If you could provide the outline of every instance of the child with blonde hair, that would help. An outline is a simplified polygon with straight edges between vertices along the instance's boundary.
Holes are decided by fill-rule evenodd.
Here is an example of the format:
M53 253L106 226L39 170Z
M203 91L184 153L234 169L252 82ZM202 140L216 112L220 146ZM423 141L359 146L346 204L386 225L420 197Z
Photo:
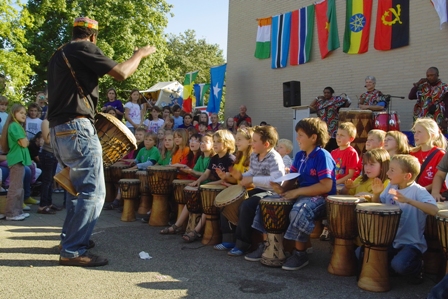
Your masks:
M437 166L444 156L447 143L446 139L441 132L437 124L433 119L427 118L420 118L415 121L413 128L415 144L417 146L411 150L410 154L418 159L422 167L419 174L416 179L416 183L426 188L430 193L432 190L432 185L434 177L437 171ZM446 192L447 188L444 182L440 188L440 193Z
M350 145L356 137L356 128L353 123L349 122L344 122L339 125L336 134L336 140L338 148L333 150L331 153L332 158L335 160L336 166L335 172L336 174L336 184L344 184L345 180L357 178L356 177L359 172L358 167L359 159L358 154L354 148Z
M174 147L172 152L171 163L169 164L173 165L182 164L182 162L187 156L190 150L188 146L189 138L188 134L186 129L179 128L174 131L173 135ZM177 174L177 179L188 179L188 175L181 173Z
M392 157L396 154L409 154L410 150L409 141L406 135L403 133L399 131L390 131L386 133L384 141L384 149L388 151L388 152L391 158Z
M290 140L286 139L280 139L277 144L276 150L282 157L285 167L285 172L289 174L289 170L292 165L292 160L290 156L288 155L292 152L293 148L293 144Z

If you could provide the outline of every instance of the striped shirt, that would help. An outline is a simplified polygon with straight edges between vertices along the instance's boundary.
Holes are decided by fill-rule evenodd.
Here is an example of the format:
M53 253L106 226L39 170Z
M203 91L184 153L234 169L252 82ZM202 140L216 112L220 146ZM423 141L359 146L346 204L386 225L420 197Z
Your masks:
M261 188L267 190L272 190L269 184L272 181L284 175L285 173L285 167L281 156L275 149L271 149L262 160L259 160L259 154L253 152L250 157L250 164L248 172L242 173L243 177L253 177L253 183L256 188Z

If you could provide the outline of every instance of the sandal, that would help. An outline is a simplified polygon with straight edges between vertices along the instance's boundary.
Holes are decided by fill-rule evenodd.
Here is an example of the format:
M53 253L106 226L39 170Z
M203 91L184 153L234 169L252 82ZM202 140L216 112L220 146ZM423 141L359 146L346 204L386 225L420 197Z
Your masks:
M177 226L174 224L169 227L167 227L161 230L160 233L161 234L177 234L181 232L182 228Z
M41 210L40 207L37 211L37 213L42 214L55 214L57 213L50 208L51 207L45 206L47 207L43 207Z
M201 236L197 231L194 230L184 234L182 237L183 238L185 242L190 243L195 241L202 237Z
M63 208L54 204L53 204L49 206L50 208L51 209L55 211L61 211Z

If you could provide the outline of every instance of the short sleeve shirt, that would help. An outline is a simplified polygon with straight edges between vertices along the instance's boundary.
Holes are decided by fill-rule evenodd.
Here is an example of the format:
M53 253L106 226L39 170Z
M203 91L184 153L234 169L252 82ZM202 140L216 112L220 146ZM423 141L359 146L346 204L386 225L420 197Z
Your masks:
M9 167L10 167L18 163L21 163L26 166L31 165L32 162L28 148L23 147L19 145L18 141L21 139L26 138L25 130L16 122L12 122L8 128L8 145L10 149L7 155L7 162Z
M210 160L208 167L208 168L211 172L209 176L210 181L216 181L220 179L216 172L217 167L218 168L224 172L228 172L230 167L234 164L235 158L235 156L231 154L228 153L221 158L220 158L218 154L214 155Z
M336 164L335 172L336 176L336 180L344 177L348 175L350 169L355 170L353 178L355 177L358 168L359 162L358 154L355 149L351 146L343 150L341 150L338 148L332 151L331 155L334 160Z
M109 101L105 103L103 107L107 107L110 106L114 108L122 113L124 113L124 108L122 102L119 100L117 99L111 102ZM122 120L122 115L118 115L118 113L116 117L120 120Z

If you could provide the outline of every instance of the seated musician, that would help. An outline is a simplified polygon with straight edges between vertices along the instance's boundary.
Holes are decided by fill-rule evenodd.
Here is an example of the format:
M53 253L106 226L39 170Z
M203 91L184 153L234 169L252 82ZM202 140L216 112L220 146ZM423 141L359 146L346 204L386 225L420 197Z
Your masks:
M310 235L314 228L314 220L319 217L325 215L325 196L336 194L335 163L330 154L323 148L329 140L328 129L326 123L317 118L306 118L301 120L296 124L297 140L301 151L296 154L290 172L301 174L297 179L298 189L294 180L289 180L282 185L272 182L270 184L276 192L284 198L295 202L289 216L291 222L283 238L295 241L295 249L293 253L285 262L281 268L285 270L297 270L302 268L309 263L306 247ZM266 246L266 244L246 256L245 259L251 261L257 261L261 259L264 250ZM258 211L253 223L253 227L261 231L265 232L261 218L260 208ZM264 234L264 240L268 237Z
M410 283L417 284L423 282L422 271L422 255L427 250L427 245L423 234L427 215L436 215L438 208L434 199L428 191L423 187L417 184L415 180L420 171L420 164L417 158L409 155L395 155L391 160L388 173L387 174L390 180L389 184L385 189L381 180L377 178L373 181L372 186L373 196L372 201L387 204L398 205L402 211L399 226L392 247L389 251L390 266L396 273L407 276Z
M366 92L360 95L359 100L359 109L365 110L378 111L383 111L387 108L387 103L381 91L375 89L376 82L376 78L373 76L367 76L365 79L365 84Z

